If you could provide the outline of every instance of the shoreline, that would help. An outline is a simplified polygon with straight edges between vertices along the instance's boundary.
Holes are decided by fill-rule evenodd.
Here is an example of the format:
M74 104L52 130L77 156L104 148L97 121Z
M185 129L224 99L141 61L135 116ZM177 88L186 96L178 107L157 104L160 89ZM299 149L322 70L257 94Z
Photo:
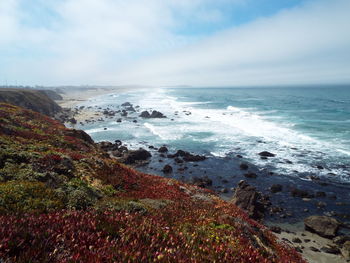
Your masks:
M292 238L306 239L310 239L316 249L320 250L321 246L332 243L332 241L327 239L322 238L316 235L304 230L302 221L295 223L286 223L281 220L280 222L273 220L266 219L263 223L268 226L276 226L281 225L281 228L288 230L286 231L282 231L281 234L275 234L280 240L286 242L286 238L290 246L299 247L303 244L304 246L302 256L311 262L345 262L343 257L322 252L316 252L311 250L309 244L299 243L293 243ZM92 98L113 93L125 92L130 91L130 88L114 89L105 89L101 90L97 89L91 92L87 92L82 96L78 93L67 93L60 106L68 107L74 110L78 104L87 101ZM105 114L95 108L88 109L86 108L77 110L74 116L78 123L82 123L88 119L97 119L105 117ZM152 174L160 174L152 168L144 170L145 166L141 166L139 167L133 167L137 170ZM156 156L151 159L159 165L160 161L159 156ZM228 195L224 196L215 190L221 198L228 200ZM253 179L245 178L250 183L254 183ZM144 145L149 148L146 150L151 150L150 145ZM265 180L259 174L260 180ZM178 168L175 163L172 166ZM180 164L179 170L183 168ZM303 201L307 204L308 200ZM236 160L238 164L241 161ZM274 196L277 199L282 198ZM154 153L152 150L152 154L154 157ZM182 178L174 178L180 180ZM150 167L150 164L145 165ZM306 216L311 214L304 214ZM159 175L165 176L164 174ZM306 197L302 199L307 199Z

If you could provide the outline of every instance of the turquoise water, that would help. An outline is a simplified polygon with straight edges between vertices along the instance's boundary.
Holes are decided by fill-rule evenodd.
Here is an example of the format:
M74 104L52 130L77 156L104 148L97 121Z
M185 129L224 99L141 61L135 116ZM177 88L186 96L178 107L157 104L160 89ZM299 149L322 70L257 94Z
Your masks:
M81 126L96 140L112 140L120 139L127 142L133 148L143 147L150 144L157 146L165 144L174 149L182 149L217 157L222 157L240 154L250 161L263 169L267 167L277 172L292 176L309 175L325 177L335 181L350 182L350 87L335 87L323 87L263 88L185 88L181 89L169 88L159 88L139 90L128 93L106 95L95 98L81 105L89 106L108 107L112 109L118 109L123 102L127 101L140 106L140 110L156 109L162 112L169 117L165 119L148 119L144 120L137 118L138 114L132 114L121 123L117 123L114 119L108 119L102 123ZM258 153L266 150L276 154L276 158L265 160L259 158ZM133 124L134 119L139 121Z

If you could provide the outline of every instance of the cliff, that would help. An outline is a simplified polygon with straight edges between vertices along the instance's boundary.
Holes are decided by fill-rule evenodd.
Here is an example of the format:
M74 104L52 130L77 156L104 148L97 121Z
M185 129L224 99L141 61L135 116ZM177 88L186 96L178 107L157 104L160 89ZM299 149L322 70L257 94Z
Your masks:
M141 173L119 163L96 145L86 132L67 129L61 124L41 114L12 105L0 103L0 260L6 262L260 262L304 262L300 255L292 248L277 242L275 236L262 225L252 220L241 210L234 205L220 199L210 191L170 179Z
M61 107L48 96L46 91L35 90L27 89L12 89L0 89L0 102L8 103L38 112L49 116L53 116L53 115L61 110ZM53 94L50 92L50 97Z

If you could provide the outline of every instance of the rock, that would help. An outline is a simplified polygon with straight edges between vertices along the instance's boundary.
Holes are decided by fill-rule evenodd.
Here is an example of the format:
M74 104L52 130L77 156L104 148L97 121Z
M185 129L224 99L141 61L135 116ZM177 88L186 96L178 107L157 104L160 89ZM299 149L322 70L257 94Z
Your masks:
M239 154L237 154L236 157L239 158L243 158L243 156Z
M115 121L118 122L119 122L119 123L123 121L121 120L123 119L119 118Z
M312 246L308 248L310 249L310 250L314 252L320 252L320 250Z
M243 175L247 178L253 178L253 179L257 178L257 175L255 173L251 172L250 173L246 173Z
M133 105L129 102L124 102L126 103L121 104L121 106L126 107L130 107Z
M265 208L263 204L261 202L261 195L256 191L255 187L253 187L248 184L244 181L243 180L239 182L238 186L235 191L234 195L232 199L232 203L245 210L251 218L256 219L262 219L264 215Z
M211 186L212 186L212 180L206 176L202 177L196 177L196 176L192 178L192 183L197 186L204 188Z
M184 161L178 157L177 156L174 160L175 162L179 164L179 163L183 163Z
M292 241L294 243L302 243L302 240L301 239L296 237L297 238L293 238Z
M316 204L317 208L325 208L327 204L324 202L317 202Z
M121 112L121 116L126 117L128 114L126 110L124 110Z
M188 152L182 150L178 150L175 154L168 154L167 157L170 158L179 157L183 157L183 160L187 162L196 162L205 160L206 158L205 156L195 155L192 154Z
M152 111L150 118L166 118L166 116L162 113L158 111L154 110L155 111Z
M136 112L136 110L131 106L127 107L126 106L125 110L131 112Z
M158 152L163 153L168 152L168 148L164 146L163 146L159 148L158 151Z
M348 241L350 241L350 236L340 235L342 236L338 236L333 239L333 243L337 244L338 245L342 245L346 243Z
M139 115L139 117L146 118L150 118L151 115L150 115L148 111L144 111L140 113L142 114Z
M317 169L323 170L325 168L323 166L319 165L315 166L317 167Z
M171 173L173 170L172 166L171 166L167 164L167 165L164 166L162 170L163 173Z
M133 120L133 123L137 123L137 120Z
M292 196L295 197L306 198L310 198L314 197L314 196L310 194L305 190L298 189L296 188L292 188L291 193Z
M124 163L127 164L132 164L138 161L142 161L146 160L152 156L147 150L141 148L138 150L128 152L127 156L125 158Z
M262 151L264 152L260 152L259 155L263 157L275 157L276 155L267 151Z
M243 163L241 163L239 167L240 167L241 170L248 170L249 166L247 164Z
M282 230L280 227L276 226L271 226L270 229L272 232L280 234Z
M323 252L331 254L339 254L341 253L339 249L340 248L338 248L334 246L329 245L327 246L323 246L320 250Z
M322 191L317 191L315 195L317 197L326 197L326 193Z
M270 188L271 193L276 193L282 191L283 186L280 184L273 184Z
M328 238L334 238L337 234L340 224L341 226L340 222L333 218L325 216L310 216L304 220L305 230L315 233L323 237Z
M341 253L346 260L350 260L350 241L346 241L343 246L341 250Z

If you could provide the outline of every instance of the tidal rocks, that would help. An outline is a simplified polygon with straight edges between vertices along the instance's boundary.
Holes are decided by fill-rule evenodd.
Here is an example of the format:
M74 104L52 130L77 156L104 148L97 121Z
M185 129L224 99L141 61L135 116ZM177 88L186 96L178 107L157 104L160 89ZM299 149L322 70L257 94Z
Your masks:
M309 193L308 191L300 189L294 188L291 189L291 194L293 197L308 198L313 198L314 196L314 195Z
M150 114L148 111L144 111L140 113L142 114L139 115L139 117L146 118L150 118L151 115Z
M341 224L340 222L333 218L326 216L310 216L304 220L305 230L315 233L323 237L328 238L334 238L337 234L337 232Z
M261 197L260 193L257 192L255 187L251 186L247 183L244 181L240 181L232 199L232 203L245 210L251 218L256 219L261 219L265 216L264 215L265 208L261 201Z
M257 178L257 174L252 172L248 172L250 173L246 173L243 175L247 178L251 178L253 179Z
M129 151L125 157L123 162L126 164L133 164L137 162L138 161L144 161L151 157L152 155L147 150L140 148L139 150L131 151Z
M133 105L129 102L124 102L126 103L121 104L121 106L126 107L130 107Z
M267 151L262 151L264 152L260 152L259 155L262 157L275 157L276 155Z
M140 112L142 113L138 116L140 117L145 118L166 118L166 116L162 113L158 111L154 110L151 114L147 111Z
M192 183L197 186L204 188L211 186L212 186L212 180L206 176L202 177L196 177L196 176L192 178Z
M248 170L249 166L245 163L241 163L239 167L240 167L241 170Z
M166 173L171 173L173 170L172 166L171 166L167 164L168 165L166 165L163 167L162 172L168 174Z
M182 150L178 150L175 154L168 154L167 157L170 158L175 158L182 157L184 161L189 162L194 162L203 161L207 158L204 156L198 155L194 155L188 152Z
M161 146L158 150L159 153L163 153L168 152L168 148L165 146Z
M282 191L283 186L280 184L273 184L270 188L270 192L272 193L276 193Z

